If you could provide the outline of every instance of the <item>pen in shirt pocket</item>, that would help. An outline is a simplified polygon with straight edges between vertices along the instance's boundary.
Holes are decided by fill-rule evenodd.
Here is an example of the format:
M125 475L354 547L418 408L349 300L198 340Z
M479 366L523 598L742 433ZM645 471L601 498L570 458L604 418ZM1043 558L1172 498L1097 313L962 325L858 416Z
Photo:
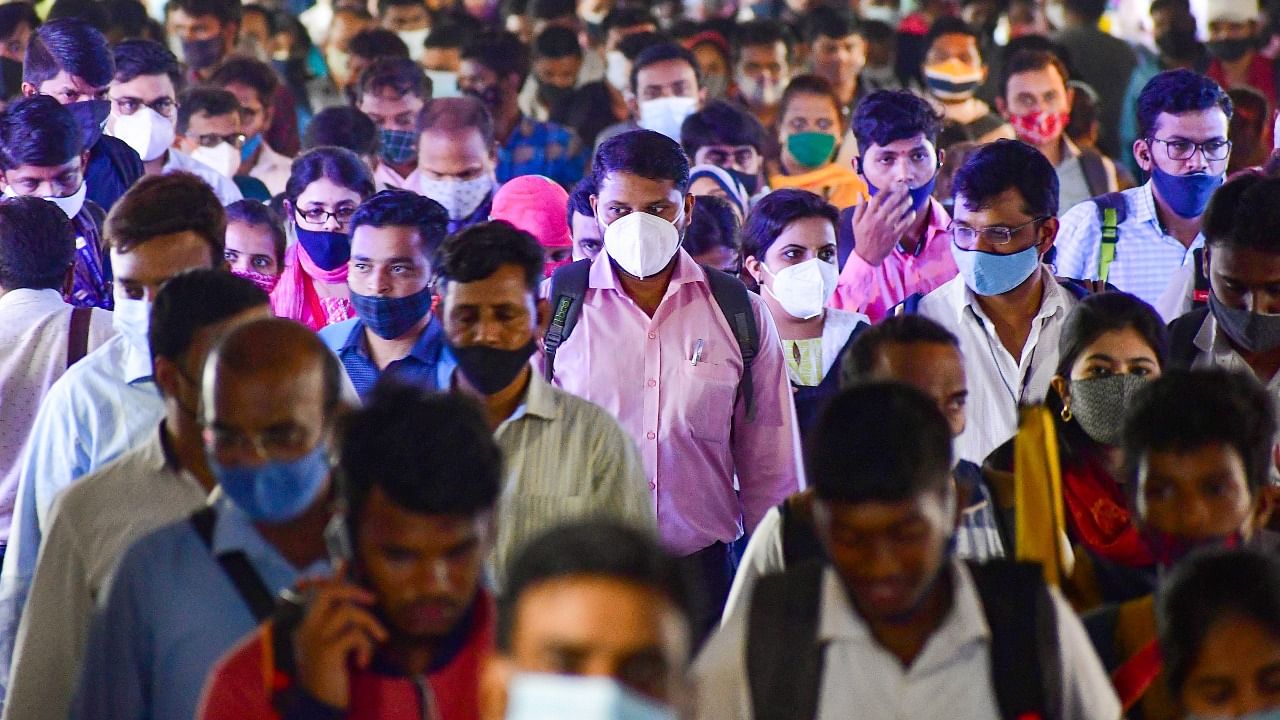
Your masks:
M701 361L704 348L704 339L697 339L694 345L690 361L692 366L696 366Z

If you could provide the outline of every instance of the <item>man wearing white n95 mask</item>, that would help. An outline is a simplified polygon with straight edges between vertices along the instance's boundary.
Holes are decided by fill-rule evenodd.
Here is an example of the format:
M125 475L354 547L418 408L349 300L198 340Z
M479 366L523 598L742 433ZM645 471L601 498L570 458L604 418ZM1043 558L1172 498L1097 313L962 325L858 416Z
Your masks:
M794 407L777 330L763 302L730 277L700 268L680 246L681 235L688 226L695 198L688 194L689 164L678 143L656 132L637 129L602 143L592 166L597 190L591 201L603 230L605 252L589 263L583 261L560 268L551 281L552 324L546 340L548 373L560 386L610 411L638 445L656 507L660 534L669 549L705 578L712 614L723 605L732 575L729 545L754 526L771 506L804 485ZM700 618L704 630L714 618Z
M656 131L678 142L684 118L701 109L706 97L699 66L691 52L674 43L663 43L646 48L640 52L632 66L630 78L630 93L627 103L634 119L615 124L600 132L598 143L629 130L639 128Z
M109 86L108 97L112 105L107 127L107 134L123 141L136 151L143 162L146 175L156 175L179 171L189 172L199 177L209 185L224 206L241 199L242 195L231 178L173 148L176 136L177 104L176 88L180 80L180 69L176 57L160 43L143 40L129 40L119 44L113 49L117 73Z

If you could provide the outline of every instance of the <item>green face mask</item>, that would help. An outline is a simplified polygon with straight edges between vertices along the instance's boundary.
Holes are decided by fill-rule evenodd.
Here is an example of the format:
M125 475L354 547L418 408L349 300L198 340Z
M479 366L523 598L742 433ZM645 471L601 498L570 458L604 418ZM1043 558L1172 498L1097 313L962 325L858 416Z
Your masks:
M788 151L798 163L806 167L814 168L824 165L831 157L835 149L837 139L834 135L818 132L803 132L789 135L786 145Z

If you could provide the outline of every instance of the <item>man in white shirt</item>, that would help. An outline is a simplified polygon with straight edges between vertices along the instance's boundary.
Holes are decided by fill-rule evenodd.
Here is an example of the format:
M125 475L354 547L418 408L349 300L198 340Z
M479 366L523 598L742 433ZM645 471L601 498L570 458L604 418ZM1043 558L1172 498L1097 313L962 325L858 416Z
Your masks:
M865 383L836 395L811 438L805 466L816 493L814 509L816 532L829 560L805 563L762 579L742 611L729 618L695 663L693 677L698 693L698 717L708 720L786 717L801 720L846 719L855 708L858 719L1052 717L1064 720L1109 720L1120 717L1121 707L1074 611L1034 568L995 561L971 566L955 559L947 550L954 529L956 495L950 480L951 432L935 401L917 389L898 383Z
M49 530L42 544L28 602L20 624L11 666L0 657L0 673L8 679L4 715L25 720L67 718L93 607L120 555L137 539L202 507L215 482L207 464L201 431L195 416L205 355L220 335L243 322L271 316L268 298L256 285L221 270L193 270L174 277L156 296L150 335L156 382L164 399L164 420L135 448L58 495L51 509Z
M7 543L9 523L17 493L20 456L46 392L71 364L100 345L114 333L109 312L97 309L75 310L62 298L75 262L75 233L65 214L54 204L38 198L0 199L0 348L0 397L4 397L4 412L0 414L0 548Z
M969 385L966 428L956 441L956 454L962 459L981 465L987 455L1016 433L1018 405L1041 401L1056 370L1060 330L1077 299L1071 291L1059 285L1042 260L1052 247L1058 228L1058 178L1052 165L1039 151L1019 141L1001 140L977 149L953 179L955 198L951 228L952 252L960 274L919 301L918 313L933 319L960 339Z
M107 93L112 105L106 132L129 145L142 159L146 175L166 174L181 171L198 176L212 188L221 204L225 206L243 198L242 194L230 177L223 174L175 148L177 111L177 87L180 83L181 71L175 56L161 44L144 40L130 40L118 44L113 52L117 70Z
M148 339L151 303L163 282L186 269L224 267L225 214L209 187L191 174L145 177L119 200L105 227L114 275L114 326L119 333L70 369L50 389L40 406L20 468L14 515L0 579L0 659L9 657L44 531L49 527L49 508L59 491L138 445L158 424L165 410L153 374Z

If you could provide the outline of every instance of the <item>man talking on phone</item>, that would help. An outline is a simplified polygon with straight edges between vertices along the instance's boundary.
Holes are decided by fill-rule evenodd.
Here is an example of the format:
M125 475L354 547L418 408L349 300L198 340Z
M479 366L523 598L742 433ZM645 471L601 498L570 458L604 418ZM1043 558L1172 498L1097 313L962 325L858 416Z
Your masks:
M491 597L481 587L482 571L491 546L493 509L501 477L501 453L476 404L460 395L428 395L418 389L389 385L376 389L371 403L348 418L337 442L338 511L325 533L336 576L331 580L302 584L298 593L286 593L286 600L274 617L220 661L208 679L199 716L202 720L331 718L463 720L476 717L480 663L493 647L495 613Z

